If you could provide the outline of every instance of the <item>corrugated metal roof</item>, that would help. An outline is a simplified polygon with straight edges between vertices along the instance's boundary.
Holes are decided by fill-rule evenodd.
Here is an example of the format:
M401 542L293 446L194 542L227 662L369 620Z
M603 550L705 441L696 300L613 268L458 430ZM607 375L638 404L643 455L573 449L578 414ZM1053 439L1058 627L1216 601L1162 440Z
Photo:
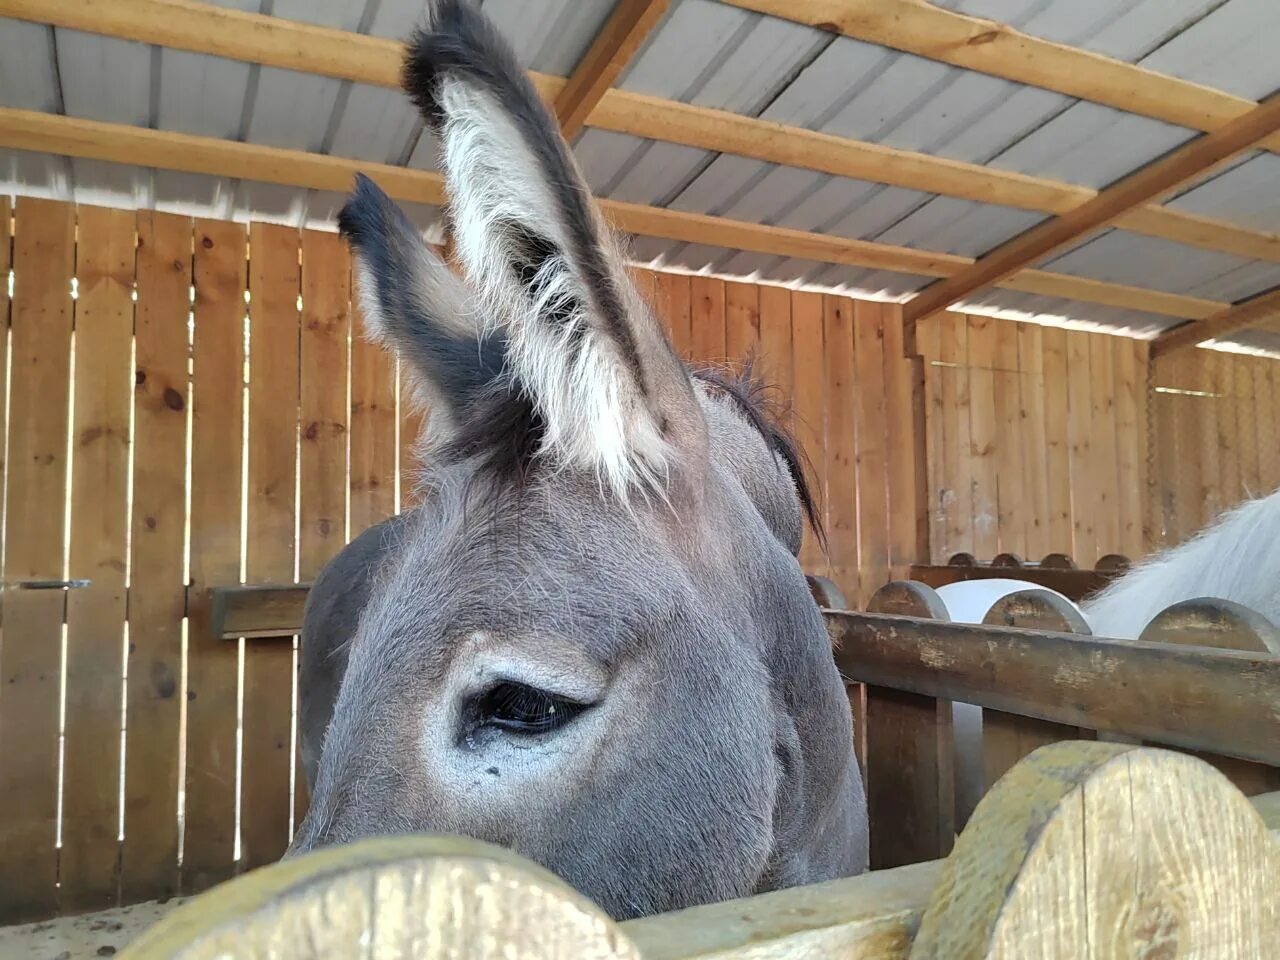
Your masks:
M618 82L623 89L843 136L1098 189L1192 138L1194 131L706 0L677 0ZM429 169L435 166L434 146L409 102L399 91L0 18L0 103L8 106ZM792 168L589 128L573 145L592 189L604 197L975 258L1044 218L1041 214ZM1280 4L1266 0L941 0L937 5L1256 100L1280 87L1280 61L1272 49L1280 30ZM335 194L84 160L0 151L2 189L84 201L317 225L330 224L343 198ZM1048 260L1044 266L1056 272L1228 302L1280 285L1280 266L1112 229ZM638 237L632 247L640 262L874 296L902 297L931 279ZM513 43L524 65L551 74L570 74L610 13L613 0L484 0L481 5ZM1170 201L1171 208L1280 234L1280 156L1254 153ZM405 37L422 15L422 0L216 0L220 5L390 38ZM1145 335L1173 323L1166 317L996 289L970 298L969 305L1039 318L1064 317ZM423 229L439 221L437 209L405 205Z

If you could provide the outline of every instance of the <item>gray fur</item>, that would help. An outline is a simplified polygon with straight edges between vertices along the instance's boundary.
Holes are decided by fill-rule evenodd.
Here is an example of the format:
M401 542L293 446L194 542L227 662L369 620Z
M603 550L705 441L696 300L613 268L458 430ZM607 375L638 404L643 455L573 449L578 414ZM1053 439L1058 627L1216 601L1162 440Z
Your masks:
M325 568L308 598L302 638L300 735L312 806L290 849L295 853L376 834L423 831L457 833L503 844L553 870L618 918L626 918L856 873L867 868L866 808L847 702L822 620L796 559L807 496L785 437L766 424L749 393L688 375L603 237L593 251L624 314L604 318L596 294L581 297L582 333L536 339L537 364L511 344L521 324L545 322L514 311L485 318L485 327L508 335L477 332L505 362L498 376L484 352L455 349L468 325L439 317L459 295L414 273L441 269L437 262L383 247L406 242L402 230L383 238L378 223L395 225L366 184L344 214L344 228L364 269L379 329L413 361L429 392L455 408L456 436L436 450L418 484L420 506L359 536ZM586 706L556 729L533 732L505 727L490 708L493 691L509 683ZM493 40L461 3L438 3L436 29L467 21L450 43L417 39L418 78L434 76L420 62L423 50L448 48L452 59L491 56ZM534 197L579 181L568 166L529 190ZM573 397L589 397L601 415L579 424ZM543 374L566 367L557 350L573 355L580 380ZM486 124L483 110L432 122ZM601 429L609 422L625 425L626 444ZM486 385L464 404L457 393L478 380ZM661 472L645 443L661 436ZM522 224L552 242L563 230ZM456 86L470 74L453 68L439 73ZM505 255L497 242L479 255L487 263ZM479 71L506 84L510 70ZM483 34L488 47L473 49L466 38ZM588 269L573 283L601 283ZM489 110L506 102L487 91ZM603 345L583 353L583 337ZM503 298L479 297L499 311Z

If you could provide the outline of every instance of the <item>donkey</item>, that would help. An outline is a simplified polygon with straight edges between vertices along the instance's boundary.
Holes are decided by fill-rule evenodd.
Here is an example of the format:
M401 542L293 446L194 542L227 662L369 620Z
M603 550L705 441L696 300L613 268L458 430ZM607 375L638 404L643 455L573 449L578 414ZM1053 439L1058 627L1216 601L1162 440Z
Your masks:
M408 44L404 83L440 144L461 280L430 252L404 216L372 182L361 177L339 220L357 266L363 317L370 337L399 350L431 415L417 507L360 535L323 570L310 593L301 637L301 743L313 800L290 854L375 834L422 831L462 834L504 845L552 870L619 919L855 874L867 867L866 802L852 747L851 715L820 614L796 560L805 516L815 513L796 449L750 383L687 371L639 294L555 123L494 27L464 1L444 0Z

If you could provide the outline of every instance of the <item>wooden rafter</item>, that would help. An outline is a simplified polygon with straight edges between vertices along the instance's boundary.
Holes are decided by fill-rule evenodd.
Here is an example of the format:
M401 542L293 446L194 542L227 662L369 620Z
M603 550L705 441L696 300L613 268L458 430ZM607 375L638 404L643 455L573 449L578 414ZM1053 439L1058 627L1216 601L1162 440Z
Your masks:
M994 284L1052 253L1058 251L1108 225L1124 213L1163 196L1195 180L1280 129L1280 94L1276 94L1243 116L1213 132L1205 134L1116 182L1091 200L1066 213L1026 231L979 258L973 266L928 287L904 305L904 318L911 323L945 309L977 289Z
M347 191L356 172L368 173L394 198L434 205L444 202L444 187L441 175L425 171L298 151L0 107L0 147L11 148L332 191ZM618 229L628 233L821 262L938 277L956 275L974 262L969 258L610 200L602 200L601 208ZM1023 270L1000 285L1009 289L1157 313L1185 319L1200 319L1220 311L1223 303L1036 270Z
M1267 320L1280 318L1280 287L1230 306L1210 317L1182 324L1157 336L1151 343L1151 354L1155 356L1194 346L1209 340L1219 339Z
M580 131L599 102L637 52L645 39L657 25L670 4L670 0L618 0L611 14L590 48L556 97L554 107L566 139L570 139Z
M608 88L588 118L589 125L602 129L898 187L1059 215L1096 196L1096 191L1083 187L845 138L722 111ZM0 14L143 42L393 88L398 87L403 45L394 41L186 0L123 0L89 4L76 0L0 0ZM1150 204L1127 213L1115 223L1126 230L1253 259L1280 262L1280 236ZM532 77L545 99L557 105L567 82L562 78L534 73Z
M1253 101L1095 53L1026 34L1004 24L945 9L922 0L724 0L734 6L782 18L953 65L1207 133L1222 127L1256 107ZM1280 150L1280 136L1270 136L1259 145L1267 150Z

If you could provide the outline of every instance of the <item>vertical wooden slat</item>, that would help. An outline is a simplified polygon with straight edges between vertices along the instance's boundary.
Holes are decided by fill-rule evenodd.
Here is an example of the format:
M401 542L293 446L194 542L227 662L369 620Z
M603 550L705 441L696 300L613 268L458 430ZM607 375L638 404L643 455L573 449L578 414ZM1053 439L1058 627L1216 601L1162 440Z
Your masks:
M302 319L300 339L299 463L300 477L298 571L301 581L313 581L324 566L346 543L347 451L348 411L346 393L351 294L348 250L336 234L307 230L302 233ZM301 821L307 806L307 784L295 757L295 824Z
M1257 496L1267 496L1280 486L1280 435L1276 431L1280 427L1277 418L1275 385L1273 381L1273 370L1277 366L1276 361L1269 359L1260 359L1254 365L1252 373L1254 404L1254 414L1255 442L1258 452L1259 487Z
M1006 439L1000 437L996 415L994 389L996 353L996 324L1002 322L986 317L970 315L967 319L968 331L968 358L970 385L970 415L973 504L973 552L981 561L990 561L999 550L997 490L998 450Z
M1070 463L1069 398L1066 331L1056 328L1044 328L1042 332L1045 433L1045 471L1049 512L1047 516L1047 552L1072 553L1073 530Z
M1121 341L1106 335L1093 335L1089 337L1090 360L1090 397L1092 405L1092 431L1090 439L1090 470L1096 506L1095 530L1098 556L1121 551L1118 491L1119 484L1115 405L1114 351Z
M1144 504L1144 518L1136 543L1138 554L1130 558L1135 560L1154 549L1153 529L1149 525L1153 506L1159 506L1153 495L1151 463L1153 454L1150 414L1152 399L1149 389L1149 347L1147 341L1133 340L1130 344L1134 368L1135 431L1138 439L1138 451L1137 462L1138 478L1137 491Z
M186 599L183 567L185 546L187 433L189 398L188 356L193 224L190 218L146 211L138 213L137 296L135 323L134 449L129 633L124 837L121 872L121 897L126 904L171 896L178 890L178 798L183 624Z
M1235 505L1241 499L1241 457L1240 444L1242 436L1238 428L1237 417L1238 400L1236 394L1235 374L1239 363L1235 355L1218 351L1206 351L1211 357L1210 367L1217 414L1219 455L1219 494L1217 510L1205 519L1209 522L1219 513Z
M856 498L855 369L853 326L853 302L845 298L823 296L823 352L825 360L826 404L826 428L823 446L826 486L826 511L831 577L853 605L859 596L858 559L858 522Z
M1199 429L1200 496L1198 502L1186 502L1185 506L1190 508L1183 522L1183 537L1189 536L1217 517L1227 505L1223 501L1220 430L1223 401L1217 395L1217 355L1216 351L1196 349L1193 355L1193 363L1190 370L1196 396L1196 419Z
M350 397L349 432L350 518L349 536L353 538L367 528L387 518L395 512L394 479L396 467L395 426L395 357L367 339L359 325L353 325L350 338Z
M250 229L250 334L246 575L249 582L282 584L294 582L299 385L299 314L297 304L301 289L298 230L254 222ZM289 841L292 707L293 655L291 643L267 640L250 642L245 649L243 701L241 832L241 869L251 869L277 860Z
M1116 502L1118 525L1118 541L1112 549L1136 560L1142 556L1144 499L1145 495L1140 464L1145 458L1146 436L1139 430L1137 410L1139 402L1144 402L1137 379L1136 358L1131 341L1117 338L1114 344L1115 373L1114 377L1116 457L1118 484Z
M1255 370L1267 361L1260 358L1239 356L1234 359L1235 371L1237 426L1240 467L1240 498L1255 498L1262 494L1258 437L1255 426L1259 411L1259 398L1256 391Z
M70 577L90 580L86 588L70 591L67 598L62 848L60 863L61 910L71 912L106 908L116 902L120 847L118 839L121 690L115 680L123 676L123 643L126 609L127 521L135 252L135 215L127 211L81 206L78 219L77 248L78 297L75 309L74 411L71 480Z
M947 556L959 552L973 552L975 543L973 529L973 474L972 437L970 421L970 372L968 356L968 322L963 314L948 313L939 316L942 393L941 394L945 421L944 433L945 455L941 477L945 484L942 495L947 507Z
M1041 457L1043 452L1030 447L1025 432L1025 419L1021 404L1021 378L1019 366L1018 331L1023 324L1002 320L995 320L994 400L998 435L996 453L996 488L999 531L999 550L1014 553L1021 557L1027 557L1027 530L1029 523L1029 496L1024 484L1023 456Z
M1073 541L1072 555L1080 566L1091 567L1099 556L1096 524L1098 520L1098 503L1092 450L1093 406L1090 369L1090 334L1070 330L1067 334L1067 415L1070 461L1070 491L1072 507Z
M15 293L11 309L11 370L5 541L6 581L62 579L64 570L64 500L67 478L67 442L72 305L70 286L74 264L74 207L25 197L17 199L14 250ZM0 920L11 921L51 914L57 901L55 844L59 722L60 646L64 606L62 590L8 590L5 595L3 645L0 649L0 803Z
M823 296L819 294L803 292L793 294L791 305L793 366L792 371L794 424L797 438L804 450L814 472L814 489L820 501L820 509L825 519L828 499L827 471L824 444L828 409L824 354ZM802 568L809 573L826 575L829 571L829 562L812 530L806 529L800 557Z
M781 407L785 414L784 418L790 427L793 390L791 292L784 288L773 286L761 286L759 306L759 347L757 366L760 377L776 388Z
M924 398L924 426L926 433L926 467L927 473L926 508L928 530L929 558L932 563L944 563L949 553L949 515L955 505L954 493L949 490L944 470L946 462L946 443L945 432L947 420L943 399L944 368L940 366L940 334L944 318L935 315L916 324L916 344L921 356Z
M674 350L681 359L689 359L691 347L691 290L690 277L686 275L666 273L659 273L656 278L655 291L655 307L668 333Z
M725 300L725 281L713 277L695 276L690 280L691 317L690 354L696 364L720 363L726 359Z
M1211 397L1196 395L1202 386L1200 367L1204 351L1196 349L1160 357L1160 384L1186 393L1164 394L1162 404L1167 412L1167 429L1162 432L1162 446L1159 463L1161 473L1173 482L1173 501L1169 519L1169 543L1179 542L1199 529L1204 498L1203 479L1206 473L1213 477L1213 487L1218 483L1216 458L1207 465L1202 461L1206 453L1201 436L1206 428L1216 429ZM1216 440L1208 452L1216 455Z
M867 794L871 834L871 869L878 870L945 857L953 844L955 807L952 750L952 711L950 703L913 693L882 687L867 687Z
M916 379L924 375L919 357L906 357L903 340L904 328L900 304L882 304L882 318L885 397L885 435L888 457L889 561L892 578L906 578L909 564L928 559L918 549L921 531L917 528L927 512L928 484L920 482L920 473L925 466L916 459L928 449L918 434L924 427L923 416L917 407L918 393L924 386ZM864 389L860 380L858 390Z
M852 301L855 372L849 386L854 406L856 438L855 459L858 546L857 567L859 607L863 607L873 594L889 580L888 456L886 446L885 310L882 304L868 301ZM896 445L907 446L905 436Z
M235 813L237 796L236 714L228 705L236 702L238 687L238 645L214 637L210 623L209 588L240 582L241 540L245 284L246 280L246 235L242 225L200 219L196 221L194 250L195 312L191 450L190 619L188 646L187 732L183 888L197 893L234 873Z
M1043 328L1037 324L1021 323L1017 325L1017 355L1019 371L1019 440L1023 447L1022 464L1022 478L1026 513L1026 558L1037 561L1052 550L1050 538L1051 511L1047 475L1049 456L1049 441L1046 430L1046 396L1043 337Z
M760 287L754 283L729 282L725 285L725 336L726 348L725 355L732 363L740 363L747 358L756 355L760 339Z

